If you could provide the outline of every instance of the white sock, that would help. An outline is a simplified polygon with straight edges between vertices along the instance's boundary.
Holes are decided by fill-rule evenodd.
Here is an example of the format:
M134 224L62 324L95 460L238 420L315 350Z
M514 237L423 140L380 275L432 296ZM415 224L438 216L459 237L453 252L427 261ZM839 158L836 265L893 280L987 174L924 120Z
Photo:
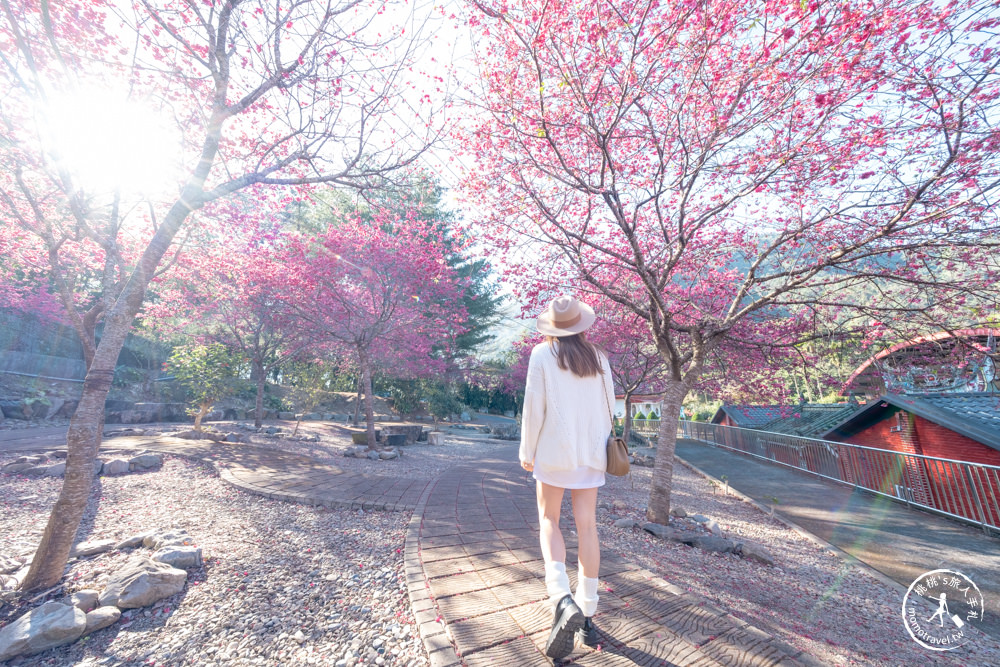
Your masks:
M565 563L553 561L545 563L545 580L547 592L553 607L564 597L572 594L568 576L566 570Z
M578 583L574 597L574 600L586 617L592 617L596 611L598 600L598 578L590 578L582 576L582 568L579 570Z

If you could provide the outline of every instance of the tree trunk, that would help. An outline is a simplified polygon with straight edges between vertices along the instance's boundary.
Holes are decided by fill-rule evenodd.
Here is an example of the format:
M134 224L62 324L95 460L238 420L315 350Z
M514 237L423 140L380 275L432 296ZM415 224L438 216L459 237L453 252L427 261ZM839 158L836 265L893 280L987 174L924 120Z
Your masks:
M362 373L362 383L364 391L366 424L367 430L367 445L370 450L377 450L374 428L374 416L372 390L372 375L367 351L363 350L359 350L359 360Z
M630 410L630 402L632 394L626 391L624 395L624 405L623 428L623 439L628 445L630 436L632 420Z
M50 588L60 581L86 506L94 475L94 462L100 445L104 423L104 405L110 389L117 360L132 324L143 303L145 292L157 266L189 213L202 206L200 184L185 187L180 200L172 206L146 248L112 309L106 316L103 334L87 374L78 406L71 420L67 436L68 453L63 487L50 515L40 543L21 589L27 591Z
M202 429L201 424L203 419L208 413L211 403L203 403L199 405L199 410L195 417L194 426L195 431L201 431Z
M361 403L362 399L363 378L359 376L358 381L358 386L354 412L354 418L353 422L355 427L359 424Z
M264 393L266 381L266 376L262 364L254 364L254 371L256 383L255 413L254 424L257 429L261 428L264 409L263 404Z
M682 403L688 392L687 384L683 381L669 381L663 394L655 465L652 476L650 494L647 512L647 519L652 522L667 525L669 518L674 458L678 424Z

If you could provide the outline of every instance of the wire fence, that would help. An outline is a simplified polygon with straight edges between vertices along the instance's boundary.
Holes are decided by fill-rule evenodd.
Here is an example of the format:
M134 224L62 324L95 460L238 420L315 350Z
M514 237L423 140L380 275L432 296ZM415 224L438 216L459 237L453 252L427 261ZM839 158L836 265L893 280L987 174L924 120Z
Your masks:
M808 472L823 478L861 488L927 510L980 526L988 536L992 532L1000 533L1000 467L891 451L837 442L701 422L680 420L678 436L707 443Z

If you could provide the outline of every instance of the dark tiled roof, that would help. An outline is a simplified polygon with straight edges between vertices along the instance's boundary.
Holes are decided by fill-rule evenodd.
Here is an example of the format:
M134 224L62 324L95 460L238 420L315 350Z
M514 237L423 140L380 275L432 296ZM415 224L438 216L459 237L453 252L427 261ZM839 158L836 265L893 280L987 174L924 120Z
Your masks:
M742 405L724 405L719 408L712 422L718 423L722 421L723 416L728 416L738 427L758 429L762 426L791 413L791 407L773 405L765 406Z
M993 393L956 393L951 394L886 394L876 401L872 401L854 415L829 428L823 435L842 434L849 430L852 422L875 410L881 409L884 403L916 415L1000 451L1000 395Z
M857 404L802 404L791 406L772 405L768 406L753 406L723 405L712 422L718 423L722 420L722 412L740 427L808 437L817 437L821 433L828 431L832 426L841 422L860 409Z

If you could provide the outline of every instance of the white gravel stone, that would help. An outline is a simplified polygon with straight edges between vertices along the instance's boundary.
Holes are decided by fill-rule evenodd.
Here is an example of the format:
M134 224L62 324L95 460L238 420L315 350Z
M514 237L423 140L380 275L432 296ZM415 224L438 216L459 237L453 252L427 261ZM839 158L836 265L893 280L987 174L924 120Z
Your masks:
M165 599L162 605L127 611L111 628L93 632L89 639L47 651L24 666L85 664L134 665L304 665L314 655L317 665L331 665L349 649L353 639L361 638L355 661L377 636L385 638L385 664L394 667L430 664L421 643L406 636L395 637L390 627L413 627L403 564L403 545L409 514L323 509L271 500L230 488L205 466L167 455L162 468L145 474L103 478L92 494L80 531L87 534L140 537L154 529L157 534L183 531L203 549L205 568L191 571L182 594ZM41 535L62 481L57 478L10 478L0 479L0 551L12 558L31 553ZM76 588L103 589L111 576L133 558L153 553L139 546L132 551L112 551L71 564L68 576ZM419 462L410 454L424 443L407 449L407 467L395 468L397 461L350 460L339 455L339 440L328 455L340 468L351 462L380 474L427 474L448 465L442 458ZM481 456L484 450L455 448L463 456ZM8 621L13 608L1 607L0 625ZM294 637L299 630L307 640L301 645ZM16 499L30 495L37 497L24 502ZM0 464L13 459L0 455Z

